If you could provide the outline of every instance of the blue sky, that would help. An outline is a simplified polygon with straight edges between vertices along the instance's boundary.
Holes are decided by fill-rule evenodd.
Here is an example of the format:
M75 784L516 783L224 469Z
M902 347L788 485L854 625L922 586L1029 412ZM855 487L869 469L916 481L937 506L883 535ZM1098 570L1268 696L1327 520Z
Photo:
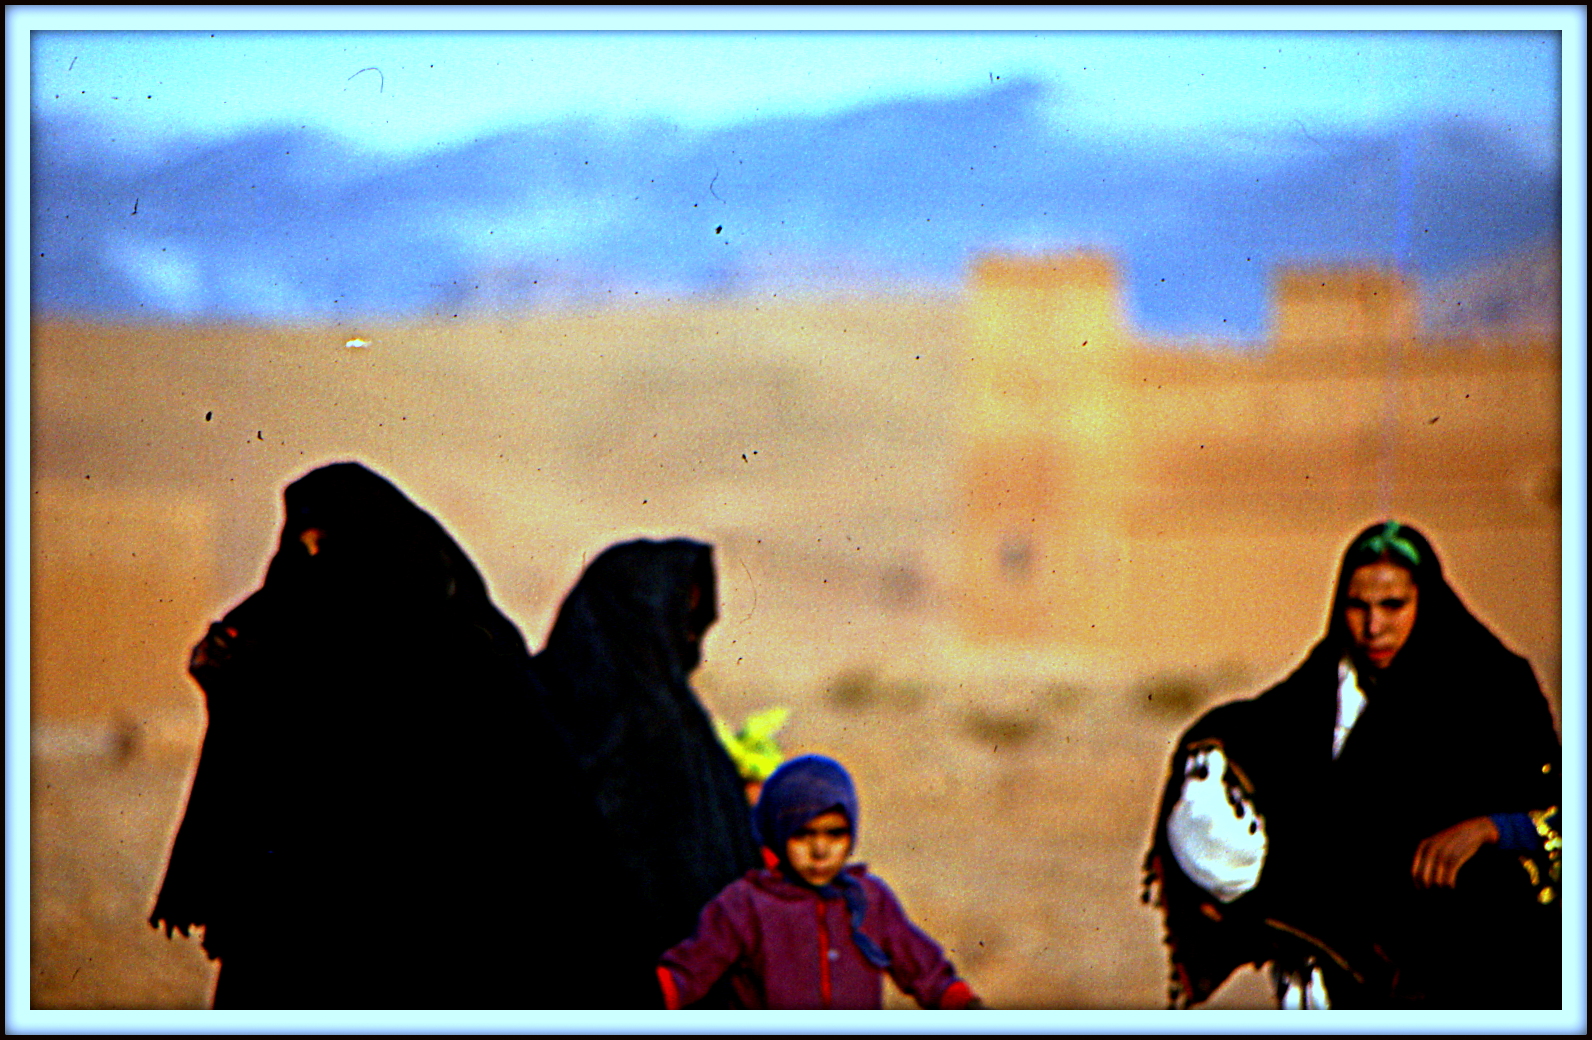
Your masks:
M1266 271L1289 261L1392 261L1425 277L1444 276L1558 235L1562 126L1582 134L1585 41L1569 8L835 9L495 9L463 8L9 8L31 68L34 304L93 312L262 317L458 307L421 289L473 279L487 265L580 267L584 285L655 295L790 288L789 265L866 271L876 285L958 285L966 258L982 248L1107 248L1124 260L1130 311L1151 332L1255 338L1263 333ZM298 259L352 228L429 268L339 270L326 253L310 268ZM726 203L723 190L741 207L715 216L703 238L681 214ZM1561 31L1569 29L1569 70L1561 70ZM587 161L546 170L545 156ZM1580 196L1565 192L1572 228Z
M82 121L134 148L167 138L222 135L264 125L291 123L327 129L358 146L389 152L424 150L502 128L576 117L618 121L655 118L702 130L773 116L824 114L902 97L946 97L968 94L998 77L1043 82L1051 88L1053 118L1084 134L1256 134L1303 126L1310 130L1383 129L1402 121L1456 115L1495 122L1542 149L1558 134L1559 54L1552 35L1496 29L1530 25L1530 9L1438 13L1409 21L1341 13L1338 24L1425 24L1426 32L1311 32L931 31L919 32L505 32L503 27L558 24L558 17L505 16L462 9L417 13L409 24L480 28L469 32L294 31L318 26L391 25L393 18L326 13L179 15L62 12L33 39L33 113L46 119ZM1113 26L1173 23L1164 12L1141 17L1035 14L1009 23ZM631 18L564 15L564 25L633 25ZM1265 14L1207 16L1206 23L1256 24ZM1442 32L1443 26L1490 25L1493 31ZM277 25L274 31L239 31L228 26ZM815 15L808 23L844 24L843 18Z

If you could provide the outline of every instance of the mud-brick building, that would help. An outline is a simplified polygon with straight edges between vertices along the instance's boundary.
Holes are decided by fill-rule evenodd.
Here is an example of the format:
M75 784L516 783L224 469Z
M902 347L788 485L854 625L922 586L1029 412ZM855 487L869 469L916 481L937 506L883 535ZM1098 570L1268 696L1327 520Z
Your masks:
M1154 342L1137 336L1126 321L1117 267L1104 255L983 256L971 271L966 357L960 361L958 546L961 626L971 639L1078 647L1163 665L1233 664L1267 673L1301 652L1322 629L1335 559L1355 530L1390 514L1426 528L1476 609L1545 670L1556 672L1560 632L1560 345L1557 329L1423 334L1415 287L1392 271L1370 267L1283 269L1273 279L1271 333L1262 346Z

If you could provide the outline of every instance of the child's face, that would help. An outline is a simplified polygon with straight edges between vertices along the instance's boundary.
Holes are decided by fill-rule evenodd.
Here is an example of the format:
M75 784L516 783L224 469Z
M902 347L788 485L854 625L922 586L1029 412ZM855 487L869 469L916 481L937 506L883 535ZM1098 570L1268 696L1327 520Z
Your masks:
M849 856L853 841L850 823L844 813L833 810L814 817L788 839L786 847L786 860L794 871L809 885L820 887L829 883L839 874Z

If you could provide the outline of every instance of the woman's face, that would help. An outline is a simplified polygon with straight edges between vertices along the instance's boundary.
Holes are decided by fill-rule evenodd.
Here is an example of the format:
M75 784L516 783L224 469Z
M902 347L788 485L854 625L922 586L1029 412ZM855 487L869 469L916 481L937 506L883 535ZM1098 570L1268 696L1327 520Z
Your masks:
M1345 618L1359 657L1377 670L1388 667L1407 641L1413 629L1417 614L1418 590L1409 571L1385 560L1357 568L1350 577L1343 607Z

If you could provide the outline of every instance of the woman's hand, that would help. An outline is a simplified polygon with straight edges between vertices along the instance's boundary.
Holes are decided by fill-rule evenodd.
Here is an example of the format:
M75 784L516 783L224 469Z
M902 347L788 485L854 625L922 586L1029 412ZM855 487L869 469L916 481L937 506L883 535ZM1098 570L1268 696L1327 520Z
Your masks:
M1424 840L1417 849L1412 867L1412 878L1418 888L1455 887L1459 871L1483 845L1498 842L1500 835L1490 817L1482 816L1460 822Z

